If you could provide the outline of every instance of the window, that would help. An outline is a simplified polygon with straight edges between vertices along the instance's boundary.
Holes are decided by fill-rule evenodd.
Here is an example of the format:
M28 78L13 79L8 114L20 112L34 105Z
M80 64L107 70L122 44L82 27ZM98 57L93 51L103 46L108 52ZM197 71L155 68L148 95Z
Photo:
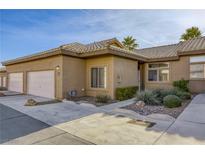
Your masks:
M157 64L149 64L148 67L148 81L161 81L159 82L169 81L169 64L165 63L159 63Z
M94 68L91 68L91 87L94 88L105 88L106 86L106 68L104 67L98 67Z
M190 78L193 79L204 79L205 77L205 56L193 56L191 57L190 58Z
M190 63L193 63L198 62L196 63L201 62L205 62L205 56L193 56L191 57L190 58Z
M192 78L192 79L196 78L200 79L201 78L205 78L205 71L204 73L205 64L191 64L190 67L190 78Z
M148 80L151 81L157 81L157 70L149 70L148 76Z

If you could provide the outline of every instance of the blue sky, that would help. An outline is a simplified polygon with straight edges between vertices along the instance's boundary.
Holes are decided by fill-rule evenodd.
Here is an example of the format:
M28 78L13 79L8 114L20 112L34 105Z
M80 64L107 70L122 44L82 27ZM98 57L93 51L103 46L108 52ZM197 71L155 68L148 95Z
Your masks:
M121 42L124 36L131 35L135 37L141 48L176 43L178 42L181 34L188 28L192 26L198 26L205 34L205 10L0 10L0 61L2 61L30 54L56 47L60 45L72 42L90 43L91 42L114 37L117 37Z

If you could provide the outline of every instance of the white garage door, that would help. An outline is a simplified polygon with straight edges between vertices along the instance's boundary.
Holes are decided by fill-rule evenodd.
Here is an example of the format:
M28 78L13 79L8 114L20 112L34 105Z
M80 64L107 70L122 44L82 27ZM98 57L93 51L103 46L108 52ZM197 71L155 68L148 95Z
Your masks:
M0 77L0 87L3 87L2 81L2 77Z
M6 77L3 77L3 87L6 87Z
M9 91L13 91L23 93L23 73L10 73L9 76L9 83L8 87Z
M41 71L37 72L29 72L27 78L28 90L28 94L39 96L50 98L55 98L55 82L54 71Z

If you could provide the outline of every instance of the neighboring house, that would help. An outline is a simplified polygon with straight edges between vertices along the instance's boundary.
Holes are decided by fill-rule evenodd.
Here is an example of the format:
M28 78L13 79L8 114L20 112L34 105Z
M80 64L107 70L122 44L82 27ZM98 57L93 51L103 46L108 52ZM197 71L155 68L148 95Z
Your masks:
M91 96L95 96L98 94L105 94L109 95L113 98L115 98L115 91L117 87L140 86L141 89L168 88L172 88L172 82L176 80L185 79L190 80L190 90L193 92L200 92L205 91L205 37L202 37L179 43L177 44L136 50L134 51L129 51L123 48L123 45L115 38L85 45L78 43L74 43L63 45L57 48L42 52L32 55L3 62L1 63L6 67L8 82L8 90L52 98L64 99L70 91L76 91L78 97L86 95Z
M1 68L0 69L0 87L5 87L3 88L7 87L6 82L7 84L7 78L6 69L7 68L3 67Z

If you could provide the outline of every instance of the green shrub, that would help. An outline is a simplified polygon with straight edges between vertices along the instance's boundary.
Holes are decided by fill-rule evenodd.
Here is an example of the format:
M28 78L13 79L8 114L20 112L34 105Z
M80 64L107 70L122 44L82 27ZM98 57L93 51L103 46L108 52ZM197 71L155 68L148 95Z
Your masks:
M163 103L163 98L167 96L168 95L176 95L177 94L177 90L175 89L156 89L152 91L154 95L155 95L157 100L161 103Z
M134 86L136 87L128 87L116 88L116 99L122 101L122 100L126 100L132 98L136 95L138 88L139 87Z
M180 79L182 80L174 81L173 84L174 87L179 89L179 90L188 92L189 91L188 84L189 84L189 80L188 80Z
M160 105L161 103L157 98L155 94L153 92L149 91L141 91L143 92L138 92L136 98L137 96L137 100L144 101L145 104L148 105Z
M108 103L111 99L112 98L108 95L102 94L98 95L97 94L95 101L98 103Z
M163 102L165 106L169 108L173 108L181 106L181 103L182 101L178 96L174 95L169 95L165 97L164 96Z
M182 99L184 100L189 99L191 99L191 94L188 92L178 90L176 95Z
M156 98L161 104L163 101L163 100L165 93L164 95L164 90L162 89L156 89L151 92L156 96Z

